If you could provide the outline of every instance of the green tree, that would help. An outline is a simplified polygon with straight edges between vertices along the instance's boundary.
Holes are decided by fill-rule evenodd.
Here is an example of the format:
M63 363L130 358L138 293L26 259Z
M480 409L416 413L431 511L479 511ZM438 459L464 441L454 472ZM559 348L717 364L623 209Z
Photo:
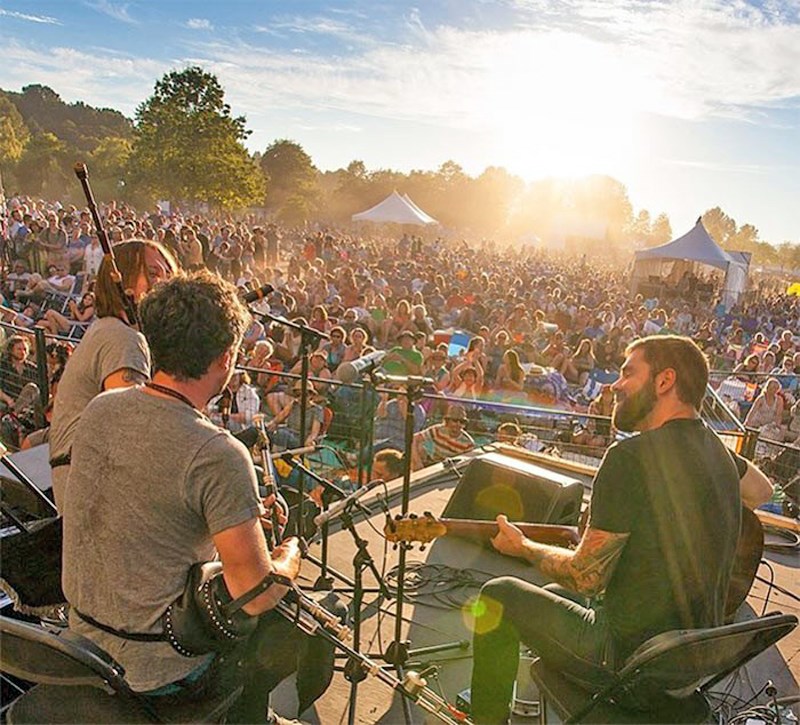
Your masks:
M154 94L139 106L136 112L135 136L129 166L131 183L143 185L152 195L176 200L204 201L226 208L244 207L260 200L264 192L264 179L242 143L249 134L245 127L245 118L232 116L230 106L224 102L224 90L215 76L194 65L181 71L171 71L155 84Z
M69 154L64 143L52 133L36 133L27 145L17 165L15 174L20 187L30 194L40 195L52 199L64 197L70 191L71 179L69 175Z
M306 201L304 207L308 209L311 201L316 195L316 181L317 171L310 157L298 143L288 139L279 139L270 144L260 158L260 166L266 179L267 197L266 206L278 213L291 197L298 197ZM291 205L297 207L297 199Z
M656 217L651 226L651 241L652 245L656 246L664 244L668 242L672 239L672 231L671 224L667 215L662 212Z
M729 242L736 232L736 224L735 220L724 213L720 207L715 207L705 212L702 216L702 221L706 230L715 242L723 247L727 246Z
M90 165L93 188L98 197L105 199L127 197L127 168L131 151L131 142L124 138L114 137L109 137L102 140L90 157Z
M6 168L16 163L20 158L30 138L30 133L21 115L15 105L6 93L0 91L0 166Z

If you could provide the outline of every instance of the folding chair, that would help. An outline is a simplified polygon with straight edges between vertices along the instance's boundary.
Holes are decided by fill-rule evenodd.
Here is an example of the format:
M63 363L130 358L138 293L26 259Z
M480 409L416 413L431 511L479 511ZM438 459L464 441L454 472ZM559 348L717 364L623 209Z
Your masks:
M162 703L134 692L125 681L123 669L106 653L90 641L67 629L56 635L40 626L0 616L0 632L3 646L0 655L0 669L13 676L37 684L14 701L6 713L7 723L66 723L221 722L241 693L241 688L213 697L196 699L177 705L166 700Z
M548 667L538 658L531 666L531 677L538 686L541 700L540 723L547 722L547 708L551 707L564 723L698 723L707 721L711 710L703 693L791 632L799 624L796 616L776 613L752 620L708 629L678 630L660 634L643 643L629 658L607 686L594 694L570 679L566 674Z

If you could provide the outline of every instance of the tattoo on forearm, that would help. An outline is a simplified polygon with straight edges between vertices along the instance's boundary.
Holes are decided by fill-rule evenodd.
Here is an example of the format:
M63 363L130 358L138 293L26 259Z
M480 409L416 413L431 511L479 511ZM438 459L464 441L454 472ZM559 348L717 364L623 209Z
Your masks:
M589 528L584 534L578 546L574 551L530 542L527 546L527 559L538 567L542 573L550 577L558 583L576 592L590 596L600 594L607 585L628 538L630 534L617 534Z

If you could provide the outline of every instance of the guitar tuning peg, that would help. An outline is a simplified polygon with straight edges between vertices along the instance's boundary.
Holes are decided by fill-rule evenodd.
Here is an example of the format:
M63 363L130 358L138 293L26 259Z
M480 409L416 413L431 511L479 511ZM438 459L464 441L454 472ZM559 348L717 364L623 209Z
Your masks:
M412 512L409 516L409 518L415 520L418 518L419 518L417 514L413 513Z
M429 511L425 511L423 515L427 518L433 518L433 514Z
M399 521L402 519L402 515L399 513L395 515L395 521Z
M426 549L427 545L423 543L423 544L420 545L420 552L424 552Z

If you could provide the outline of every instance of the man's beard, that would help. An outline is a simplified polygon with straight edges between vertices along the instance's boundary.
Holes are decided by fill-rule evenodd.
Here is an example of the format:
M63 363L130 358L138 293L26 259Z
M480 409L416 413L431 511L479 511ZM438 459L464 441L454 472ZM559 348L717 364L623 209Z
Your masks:
M612 423L619 431L632 432L638 429L638 425L654 409L657 399L654 381L651 377L640 390L617 401L612 414Z

